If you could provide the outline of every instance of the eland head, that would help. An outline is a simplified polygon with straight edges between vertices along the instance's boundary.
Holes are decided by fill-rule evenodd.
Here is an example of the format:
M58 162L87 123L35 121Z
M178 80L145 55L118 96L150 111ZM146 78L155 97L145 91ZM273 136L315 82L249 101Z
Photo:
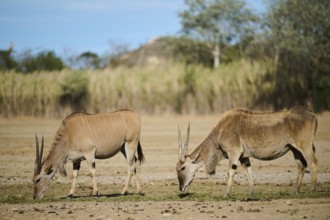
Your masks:
M33 198L36 199L41 199L43 196L43 194L47 188L47 186L53 174L53 172L52 171L42 172L42 163L43 153L44 143L44 139L42 136L41 147L39 150L39 143L37 135L36 136L36 158L34 168L34 173L33 177L34 189Z
M179 153L177 165L176 170L179 183L179 190L182 192L186 192L189 186L193 180L195 176L196 172L200 166L200 164L196 162L199 154L197 156L193 157L187 153L189 141L190 129L190 125L189 123L187 130L186 140L184 146L182 146L182 140L180 128L178 126L178 141Z

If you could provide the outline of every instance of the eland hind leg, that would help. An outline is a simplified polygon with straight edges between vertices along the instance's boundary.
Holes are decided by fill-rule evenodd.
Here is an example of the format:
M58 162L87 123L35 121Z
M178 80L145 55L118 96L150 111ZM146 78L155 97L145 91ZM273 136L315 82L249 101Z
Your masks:
M296 193L299 193L304 175L307 166L310 166L311 172L311 187L312 191L315 191L316 187L317 175L317 159L315 155L315 148L313 144L308 144L310 143L302 142L300 146L302 147L298 150L295 146L291 146L291 150L297 163L298 171L298 175L296 183Z
M310 161L311 161L311 190L314 191L316 190L317 178L317 163L318 163L315 153L315 146L313 143L312 146L313 149Z
M253 190L254 186L252 175L251 165L250 161L248 157L241 157L239 160L241 163L244 169L244 171L247 177L249 185L248 191L249 195L252 195L253 194Z
M296 181L296 187L295 192L298 193L300 192L300 190L302 182L305 172L307 165L307 163L302 153L294 147L291 147L291 150L293 154L294 158L296 161L297 167L298 169L298 173Z
M96 180L96 172L95 155L95 148L93 148L93 150L89 152L89 153L84 156L87 162L88 166L89 174L91 178L92 186L92 190L91 195L93 196L97 196L98 194L98 190Z
M138 143L139 142L131 142L125 144L124 153L122 150L122 152L126 158L128 166L127 177L127 179L124 187L120 193L124 195L127 194L128 188L131 181L131 179L134 173L136 175L137 193L140 193L141 191L141 182L139 172L140 170L139 163L136 163L136 159L135 155Z

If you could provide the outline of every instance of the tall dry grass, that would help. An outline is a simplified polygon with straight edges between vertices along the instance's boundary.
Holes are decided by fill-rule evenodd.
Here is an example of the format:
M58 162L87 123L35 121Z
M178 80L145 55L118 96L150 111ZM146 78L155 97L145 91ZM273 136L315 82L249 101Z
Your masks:
M170 63L158 66L110 69L87 72L89 83L87 95L83 106L79 110L93 113L109 111L124 108L129 108L145 114L162 114L166 113L197 114L219 113L234 107L252 107L255 99L261 91L268 88L259 85L258 81L265 73L266 65L262 63L251 64L244 59L227 65L223 65L216 70L212 70L198 66L186 66L182 64ZM67 70L60 72L44 72L25 75L13 72L0 73L0 112L1 116L22 115L27 115L53 117L62 117L72 111L71 106L63 106L60 101L61 95L60 83L71 71Z

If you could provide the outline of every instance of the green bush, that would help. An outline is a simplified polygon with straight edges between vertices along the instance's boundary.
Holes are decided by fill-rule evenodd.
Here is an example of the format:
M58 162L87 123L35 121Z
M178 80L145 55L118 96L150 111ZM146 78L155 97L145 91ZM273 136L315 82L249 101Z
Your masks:
M87 100L89 81L87 73L83 71L75 71L67 74L61 79L59 83L60 89L60 103L63 105L67 105L71 106L74 111L80 111L85 110L84 105L86 100Z

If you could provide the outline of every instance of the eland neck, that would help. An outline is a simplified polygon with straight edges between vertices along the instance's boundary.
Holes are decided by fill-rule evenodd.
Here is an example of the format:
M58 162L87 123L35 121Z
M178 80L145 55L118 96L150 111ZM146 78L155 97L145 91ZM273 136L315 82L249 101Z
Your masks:
M42 169L47 173L53 171L54 173L55 174L58 168L65 163L68 156L68 154L64 148L60 143L54 142L56 143L53 143L52 147L47 157L44 161L42 165Z
M214 129L213 129L205 139L199 143L199 145L191 151L188 155L191 158L197 158L196 161L202 165L213 159L216 153L218 145Z

